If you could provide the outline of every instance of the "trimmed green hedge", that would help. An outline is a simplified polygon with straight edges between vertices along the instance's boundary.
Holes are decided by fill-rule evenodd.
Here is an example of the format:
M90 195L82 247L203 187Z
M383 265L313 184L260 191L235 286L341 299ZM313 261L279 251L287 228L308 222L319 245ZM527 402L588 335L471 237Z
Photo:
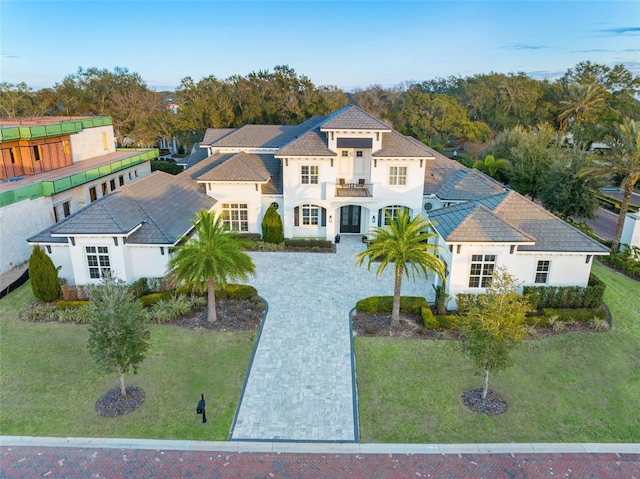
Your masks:
M359 312L369 313L382 312L391 312L393 307L393 296L377 296L375 297L371 297L360 300L356 303L356 310ZM421 308L426 307L430 307L424 297L401 297L400 304L400 313L421 314Z
M83 301L79 300L73 301L61 300L56 303L56 307L58 311L63 310L85 306L89 305L89 301Z
M293 239L285 239L284 241L285 247L290 248L316 248L320 249L333 250L333 242L323 239L309 239L295 238Z
M533 307L537 309L550 308L562 309L593 308L599 307L603 301L605 285L598 277L591 273L587 287L569 286L565 287L545 286L525 286L522 293L527 296Z
M170 298L177 293L174 289L173 291L166 291L157 293L153 293L142 296L139 299L143 307L147 308L150 307L156 303L161 300L166 300Z
M424 327L428 329L437 329L439 326L437 319L435 318L431 309L429 306L422 306L421 309L421 317Z
M459 324L460 316L451 314L449 315L437 315L436 318L438 322L438 327L445 329L454 329L452 330L458 329Z

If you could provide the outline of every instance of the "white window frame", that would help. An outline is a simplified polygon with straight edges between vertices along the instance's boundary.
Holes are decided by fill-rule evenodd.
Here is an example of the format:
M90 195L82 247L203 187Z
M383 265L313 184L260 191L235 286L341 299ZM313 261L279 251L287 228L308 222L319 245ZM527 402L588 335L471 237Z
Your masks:
M248 232L248 203L222 203L222 214L223 224L231 231L244 232Z
M401 211L408 210L408 208L404 206L398 205L394 205L383 208L383 215L381 223L382 225L387 226L391 223L391 221L397 220L398 215ZM389 213L389 215L386 214Z
M105 276L105 274L111 272L111 264L108 247L106 246L85 246L85 254L86 262L90 279L94 279L98 280Z
M303 204L300 209L300 216L301 214L300 223L303 226L316 226L316 227L320 225L320 207L316 205L307 204Z
M389 185L394 186L406 186L407 170L407 166L389 166Z
M318 165L301 165L301 184L311 184L318 185L319 169Z
M496 267L496 260L497 258L495 254L473 254L471 260L469 279L469 288L486 288L489 284L491 280L493 272Z
M534 279L534 284L547 284L548 282L550 272L551 260L538 260L536 266L536 271Z

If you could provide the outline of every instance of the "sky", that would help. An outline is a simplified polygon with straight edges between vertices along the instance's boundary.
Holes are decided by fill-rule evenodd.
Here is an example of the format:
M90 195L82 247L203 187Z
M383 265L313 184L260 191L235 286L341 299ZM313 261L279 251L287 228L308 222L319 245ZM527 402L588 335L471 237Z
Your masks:
M334 85L346 91L377 85L387 87L451 76L469 76L485 73L524 73L536 79L558 77L583 60L610 66L621 63L636 75L640 75L640 2L611 0L589 1L481 1L330 1L231 1L59 0L0 0L0 82L25 83L34 90L52 86L80 68L112 69L118 65L139 74L151 89L174 90L187 75L195 81L212 75L219 79L287 65L317 85Z

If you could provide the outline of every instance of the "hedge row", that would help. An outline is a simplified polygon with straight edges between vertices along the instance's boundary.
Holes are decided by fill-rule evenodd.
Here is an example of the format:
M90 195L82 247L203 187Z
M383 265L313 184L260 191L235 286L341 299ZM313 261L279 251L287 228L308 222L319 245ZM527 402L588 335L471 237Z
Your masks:
M392 312L393 304L393 296L376 296L374 297L370 297L360 300L356 304L356 311L366 313L374 313L378 312L383 313L387 313ZM421 314L421 308L425 307L428 308L428 303L424 297L407 297L403 296L400 300L400 313Z
M229 284L215 288L216 299L226 299L247 300L257 296L257 290L253 287L248 285L232 284ZM144 307L149 307L161 300L166 300L177 295L188 295L205 296L207 292L194 289L192 285L184 285L175 290L149 294L139 298Z
M566 287L542 286L525 286L522 293L527 296L533 307L537 309L550 308L564 309L587 308L594 308L598 307L602 304L606 285L595 275L591 273L587 287L568 286Z

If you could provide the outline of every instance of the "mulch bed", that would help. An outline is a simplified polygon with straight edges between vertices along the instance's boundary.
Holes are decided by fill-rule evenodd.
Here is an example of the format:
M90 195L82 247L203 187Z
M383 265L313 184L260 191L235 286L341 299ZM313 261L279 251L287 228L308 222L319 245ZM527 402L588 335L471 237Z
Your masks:
M168 322L164 323L190 329L224 332L254 330L258 329L262 320L266 306L263 300L238 300L222 299L216 301L216 307L217 321L211 323L207 319L207 311L206 307L189 316L180 317Z
M498 394L490 390L487 391L487 396L483 401L482 396L482 388L467 389L462 395L461 399L464 406L474 413L481 414L488 416L495 416L506 412L508 407L506 401Z
M126 396L122 396L121 391L119 387L108 392L104 395L96 402L95 409L100 416L107 417L119 417L130 413L141 407L145 399L145 394L143 390L137 387L130 386L125 388L126 392Z

